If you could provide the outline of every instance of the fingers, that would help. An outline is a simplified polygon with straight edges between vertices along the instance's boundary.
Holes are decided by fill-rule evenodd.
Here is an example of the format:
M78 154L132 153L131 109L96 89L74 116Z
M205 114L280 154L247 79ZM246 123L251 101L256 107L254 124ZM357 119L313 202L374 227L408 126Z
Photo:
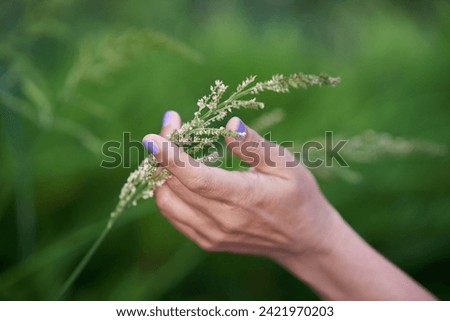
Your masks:
M166 181L165 185L169 187L177 197L181 199L187 204L197 209L204 214L208 213L208 206L210 206L212 202L216 202L220 200L215 200L210 198L206 198L198 193L194 193L183 184L181 182L177 177L172 176Z
M168 170L187 186L191 187L191 188L200 190L205 189L208 180L212 178L211 168L195 160L173 143L158 135L151 134L144 137L143 142L149 151L153 154L160 165Z
M166 138L175 130L180 128L181 126L181 119L178 113L174 111L166 111L163 117L162 122L162 128L160 134L162 137Z
M225 140L228 147L235 155L255 168L256 170L270 174L274 174L280 176L288 175L285 169L295 167L298 163L294 156L282 146L275 144L266 140L251 128L247 126L237 117L231 118L226 127L227 129L236 131L240 133L246 133L242 139L237 139L227 136Z
M201 231L209 228L204 224L209 222L203 218L200 220L196 212L182 200L167 186L163 185L156 190L155 201L161 212L173 225L192 240L197 243L200 247L205 248L210 246L211 242L207 236Z
M201 195L191 191L179 181L176 177L173 176L167 180L166 185L172 190L174 194L182 200L188 205L197 210L200 217L206 217L211 222L223 230L226 230L229 226L228 222L237 223L243 223L248 221L248 217L242 216L232 210L240 207L240 204L245 205L246 202L250 201L250 197L243 197L239 194L239 199L233 199L233 197L227 197L222 200L218 200L210 198L206 198Z
M159 135L146 135L143 140L144 146L153 154L154 154L157 160L162 166L167 168L172 174L186 177L188 181L190 172L191 173L199 172L195 168L201 167L201 163L196 161L188 155L180 148L166 139L173 131L181 126L181 119L178 113L174 111L167 111L164 115L162 121L162 128ZM183 168L185 167L188 169L184 171L179 171L178 168ZM191 176L190 180L195 180L197 179Z
M161 166L169 170L184 185L190 190L203 196L222 200L228 197L240 197L243 190L248 190L251 188L250 183L242 177L241 173L235 172L231 172L218 168L209 167L195 160L173 143L158 135L151 134L145 136L143 142L150 152L152 152Z
M177 190L173 190L169 184L165 184L157 189L155 199L156 203L165 217L178 229L202 248L209 251L218 251L224 249L230 249L234 252L240 253L240 245L244 240L248 241L251 240L252 246L246 246L244 253L251 248L255 250L261 250L269 248L273 245L263 236L251 232L247 227L250 223L249 218L241 215L233 215L227 211L222 209L220 202L209 201L209 204L217 214L222 214L215 217L211 213L205 214L192 199L201 197L192 193L189 190L183 191L191 196L187 201L182 198L177 185ZM173 181L174 177L169 180Z

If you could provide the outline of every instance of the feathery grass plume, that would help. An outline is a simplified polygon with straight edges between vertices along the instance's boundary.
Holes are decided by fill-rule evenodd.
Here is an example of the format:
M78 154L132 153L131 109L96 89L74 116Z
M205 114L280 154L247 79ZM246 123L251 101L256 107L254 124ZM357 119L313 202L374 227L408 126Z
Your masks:
M148 53L155 50L165 50L176 54L195 63L203 63L203 56L198 52L176 39L162 33L155 31L142 29L131 29L117 33L108 33L104 35L85 39L81 42L78 55L72 66L67 76L62 90L60 94L64 99L70 99L76 91L78 85L83 81L102 82L113 73L118 71Z
M91 129L67 115L68 106L77 108L94 116L104 118L111 114L111 110L92 99L83 95L79 87L86 82L100 83L113 73L127 66L133 61L153 50L162 50L174 53L195 63L203 63L202 55L182 42L163 33L145 29L135 29L111 33L97 32L95 37L84 37L79 41L68 41L70 26L67 21L61 20L62 12L69 10L76 1L37 1L27 0L22 12L21 27L10 30L8 38L0 44L0 59L7 62L5 74L2 78L20 88L20 93L15 95L0 87L0 102L12 111L26 118L41 129L58 131L72 137L93 154L99 155L101 151L102 141ZM33 44L42 36L61 40L65 43L75 43L79 52L66 76L61 90L51 86L51 82L43 71L33 61Z
M284 120L286 116L284 110L280 108L277 108L263 114L251 122L250 127L254 129L255 131L259 132L270 129L272 127L278 124Z
M382 132L377 132L373 130L368 130L360 134L352 137L343 149L343 152L347 159L357 161L362 163L369 162L379 159L386 156L405 156L414 153L419 153L431 156L445 156L447 153L447 146L434 142L423 140L408 139L403 137L395 137L388 133Z
M371 163L388 156L397 157L408 156L415 153L436 157L444 156L448 154L448 149L445 145L430 141L409 139L402 137L395 137L388 133L371 130L367 130L359 134L349 137L340 135L335 139L347 141L340 153L347 161L364 164L365 163ZM317 168L313 168L315 174L323 178L328 178L339 177L350 183L359 183L363 178L360 173L347 167L333 166L324 166ZM313 158L320 158L324 159L326 151L322 150L313 150ZM316 139L313 141L320 141L325 145L323 139Z
M219 156L216 145L222 137L229 136L237 138L243 135L234 131L228 130L223 127L214 127L214 123L222 120L235 109L264 109L264 103L256 100L256 97L250 97L265 91L270 91L280 93L288 93L290 88L307 88L313 86L334 86L340 82L340 78L329 76L325 74L315 75L298 73L289 75L275 75L269 80L255 83L256 76L250 76L238 85L235 91L226 98L224 96L228 88L222 81L218 80L211 86L209 95L204 96L197 101L198 110L194 114L194 118L182 125L180 129L176 130L171 134L167 138L197 160L203 162L212 162ZM82 271L118 218L127 207L136 205L139 200L152 198L157 187L163 184L170 175L169 171L160 167L153 155L149 155L128 178L119 195L119 202L110 217L105 228L97 240L83 258L63 285L57 298L62 298ZM200 152L208 150L206 155L199 156Z

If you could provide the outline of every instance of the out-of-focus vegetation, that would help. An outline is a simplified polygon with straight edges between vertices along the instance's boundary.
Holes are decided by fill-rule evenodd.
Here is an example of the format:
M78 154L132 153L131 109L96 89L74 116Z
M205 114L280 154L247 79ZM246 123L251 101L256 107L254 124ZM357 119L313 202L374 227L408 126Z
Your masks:
M158 131L163 110L176 108L185 119L191 118L197 99L207 93L209 85L217 78L235 86L246 75L257 74L262 80L275 73L325 72L343 77L339 87L294 92L286 96L264 95L265 105L287 117L270 128L273 140L301 142L330 130L344 137L356 137L370 129L414 141L428 141L445 147L449 145L450 57L450 5L445 1L342 1L336 2L314 1L117 1L24 0L0 2L0 299L52 299L77 262L100 232L117 201L118 193L128 174L139 162L137 153L132 154L131 168L101 169L101 145L108 140L121 140L123 132L130 132L133 139L138 140L146 133ZM204 253L177 231L163 218L151 200L124 215L76 283L68 299L267 299L315 299L315 294L277 265L265 259L220 253ZM351 173L358 173L359 181L343 179L349 175L318 175L323 192L355 229L375 247L441 298L450 300L450 167L447 153L428 153L426 148L410 154L380 153L369 148L370 160L350 159ZM248 124L257 119L258 113L242 112L241 116Z

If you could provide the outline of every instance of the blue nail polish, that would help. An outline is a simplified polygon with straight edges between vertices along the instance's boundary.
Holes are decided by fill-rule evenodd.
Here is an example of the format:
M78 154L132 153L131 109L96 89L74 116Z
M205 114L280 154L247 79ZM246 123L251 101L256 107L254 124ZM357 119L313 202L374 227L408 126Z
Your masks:
M158 152L159 150L157 144L150 140L148 141L144 140L143 143L146 148L153 154L159 153Z
M162 121L162 127L164 127L168 125L170 121L171 115L171 111L166 111L164 114Z
M237 132L241 134L246 133L246 128L244 124L240 119L239 122L237 129L236 130L236 132ZM240 137L236 139L239 140L243 140L245 136L240 136Z

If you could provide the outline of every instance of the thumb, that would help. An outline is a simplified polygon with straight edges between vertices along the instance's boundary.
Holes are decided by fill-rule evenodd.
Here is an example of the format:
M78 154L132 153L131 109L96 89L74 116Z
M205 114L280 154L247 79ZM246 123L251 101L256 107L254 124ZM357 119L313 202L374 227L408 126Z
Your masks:
M169 170L174 175L182 181L186 180L197 179L197 175L206 166L203 164L195 160L172 142L161 136L154 134L149 134L144 137L143 142L144 146L154 155L158 163L163 167Z
M298 162L292 154L288 150L281 146L266 140L255 131L245 124L237 117L233 117L228 121L226 128L241 133L245 133L245 135L241 138L226 137L225 141L229 149L237 156L244 161L252 166L259 171L282 176L285 174L287 169L297 166Z
M241 175L218 168L209 167L189 156L183 149L172 142L158 135L152 134L144 136L143 143L146 147L154 156L159 164L170 171L181 183L194 193L198 193L204 196L222 200L230 195L234 195L239 190L235 188L237 180L241 179Z

